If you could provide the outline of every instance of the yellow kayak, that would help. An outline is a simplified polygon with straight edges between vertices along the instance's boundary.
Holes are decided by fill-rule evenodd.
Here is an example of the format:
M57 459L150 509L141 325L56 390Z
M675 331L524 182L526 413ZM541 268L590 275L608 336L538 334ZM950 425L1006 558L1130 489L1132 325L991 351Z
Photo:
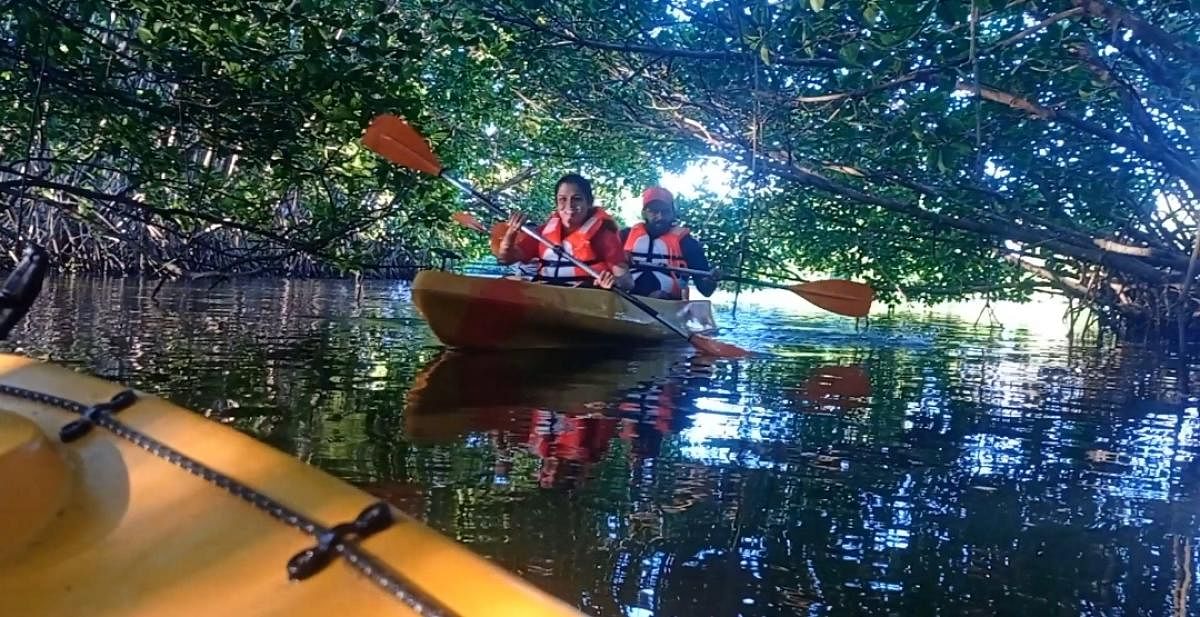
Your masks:
M466 276L442 271L427 270L419 272L412 284L413 302L438 338L449 347L473 349L516 349L575 348L591 346L615 346L624 347L679 339L678 335L617 294L601 289L582 289L548 285L513 279ZM680 301L640 298L666 320L685 332L705 334L717 330L709 300Z
M0 616L256 615L447 615L576 615L580 613L365 492L232 429L150 395L21 356L0 353Z

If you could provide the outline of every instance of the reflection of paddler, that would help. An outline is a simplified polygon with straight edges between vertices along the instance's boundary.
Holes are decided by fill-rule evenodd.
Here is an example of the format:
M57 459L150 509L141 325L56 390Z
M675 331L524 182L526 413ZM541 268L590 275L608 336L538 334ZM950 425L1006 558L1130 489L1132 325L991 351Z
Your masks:
M659 453L664 436L673 432L672 421L675 417L676 398L679 388L679 384L670 380L658 380L654 382L628 391L617 406L622 422L621 439L631 444L631 453L637 460L656 457Z
M554 486L577 486L583 482L591 466L602 459L616 433L618 418L600 415L573 416L546 410L534 410L531 431L527 442L530 452L541 458L541 467L539 471L539 484L546 488Z
M672 365L668 377L641 383L627 391L617 405L617 410L622 419L621 439L631 444L631 454L635 460L658 457L664 436L679 432L687 417L678 411L689 389L711 379L713 368L710 360L696 357Z
M600 415L579 416L538 409L533 411L533 419L528 444L531 452L542 458L551 457L576 461L583 463L594 463L599 461L607 450L610 442L617 434L618 418Z

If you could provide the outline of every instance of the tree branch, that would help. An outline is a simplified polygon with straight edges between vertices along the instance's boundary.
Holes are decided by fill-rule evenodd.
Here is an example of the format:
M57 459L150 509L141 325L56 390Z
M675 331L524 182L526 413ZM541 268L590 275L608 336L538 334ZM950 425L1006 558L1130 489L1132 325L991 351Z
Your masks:
M1145 281L1157 284L1166 282L1168 275L1157 268L1133 257L1109 253L1096 247L1081 247L1049 235L1009 224L995 223L957 217L925 209L914 203L867 193L829 179L798 162L768 158L758 163L761 167L780 177L864 204L876 205L890 211L903 214L949 228L972 232L983 236L1035 244L1060 254L1122 270ZM679 119L678 129L708 140L717 141L712 132L704 133ZM745 160L730 153L727 149L713 148L713 154L745 165ZM727 141L723 145L730 146L737 142Z
M587 39L571 33L556 30L527 19L511 17L496 11L484 10L482 14L494 20L545 34L581 47L600 50L668 58L679 58L695 60L712 60L733 61L745 63L755 61L757 56L751 53L734 51L711 51L636 45ZM772 63L785 66L815 68L836 68L840 64L838 60L830 58L796 58L780 57L772 59Z
M298 242L293 238L286 237L223 217L181 209L155 207L124 195L106 193L68 184L31 177L25 180L26 186L59 191L98 202L118 203L167 218L177 216L203 221L246 232L271 240L288 247L292 247L317 257L328 258L319 248L310 243ZM5 189L12 185L19 185L20 181L0 182L0 189Z
M1058 121L1086 132L1138 153L1147 160L1160 162L1172 173L1179 176L1195 191L1200 191L1200 168L1188 161L1180 159L1179 155L1171 149L1158 149L1144 142L1116 132L1096 123L1066 113L1042 106L1030 100L1005 92L960 81L957 87L990 101L996 102L1027 113L1042 120Z
M1016 255L1005 255L1004 260L1046 282L1054 287L1075 298L1090 301L1096 300L1085 286L1078 280L1066 277L1060 276L1045 268L1035 265Z
M971 54L964 53L944 64L916 70L886 82L854 91L813 96L801 96L794 99L795 103L824 103L851 98L861 98L872 93L888 90L914 82L927 81L934 76L964 65L971 61ZM1017 42L1057 22L1082 14L1083 9L1078 7L1063 11L1000 41L978 52L978 56L986 55Z
M1125 27L1131 30L1134 37L1154 45L1167 52L1175 55L1195 66L1200 63L1200 48L1160 28L1105 0L1071 0L1074 6L1082 8L1088 15L1106 20L1115 27Z

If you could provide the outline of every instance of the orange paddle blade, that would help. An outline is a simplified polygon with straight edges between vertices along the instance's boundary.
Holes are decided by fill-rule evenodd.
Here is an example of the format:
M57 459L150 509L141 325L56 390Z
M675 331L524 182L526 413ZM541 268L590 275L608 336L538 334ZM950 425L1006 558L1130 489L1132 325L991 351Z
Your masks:
M365 146L392 162L402 166L436 176L441 174L443 167L422 136L404 120L392 114L381 114L373 119L364 133L362 141Z
M692 344L702 355L715 357L734 358L742 358L750 356L751 352L735 345L706 337L696 334L692 334L688 339Z
M490 244L493 254L499 254L499 248L508 229L508 223L501 221L493 224L490 233Z
M452 215L451 219L468 228L481 233L488 233L486 227L475 217L469 213L465 212L457 212Z
M804 283L789 287L790 290L817 306L835 313L856 317L863 317L869 313L874 297L874 291L870 286L857 282L839 279L831 279Z

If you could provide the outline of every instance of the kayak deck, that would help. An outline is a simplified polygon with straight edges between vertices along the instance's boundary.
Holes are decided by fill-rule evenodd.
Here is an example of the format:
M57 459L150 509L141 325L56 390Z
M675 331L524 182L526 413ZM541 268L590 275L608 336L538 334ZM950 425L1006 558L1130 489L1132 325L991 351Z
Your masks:
M72 442L62 443L59 430L81 417L77 412L28 398L38 392L88 405L108 401L125 387L17 355L0 354L0 615L308 615L579 615L575 610L361 490L232 429L153 396L135 391L129 407L95 417L97 425ZM341 523L367 520L370 512L393 523L362 538L335 543L329 564L304 580L289 580L288 560L318 545L317 535Z
M679 339L678 335L633 304L608 290L570 288L510 279L466 276L440 271L427 270L419 272L412 285L412 300L439 340L451 347L471 349L530 349L644 345ZM685 332L704 334L716 331L710 301L679 301L639 298L659 313L662 318Z

